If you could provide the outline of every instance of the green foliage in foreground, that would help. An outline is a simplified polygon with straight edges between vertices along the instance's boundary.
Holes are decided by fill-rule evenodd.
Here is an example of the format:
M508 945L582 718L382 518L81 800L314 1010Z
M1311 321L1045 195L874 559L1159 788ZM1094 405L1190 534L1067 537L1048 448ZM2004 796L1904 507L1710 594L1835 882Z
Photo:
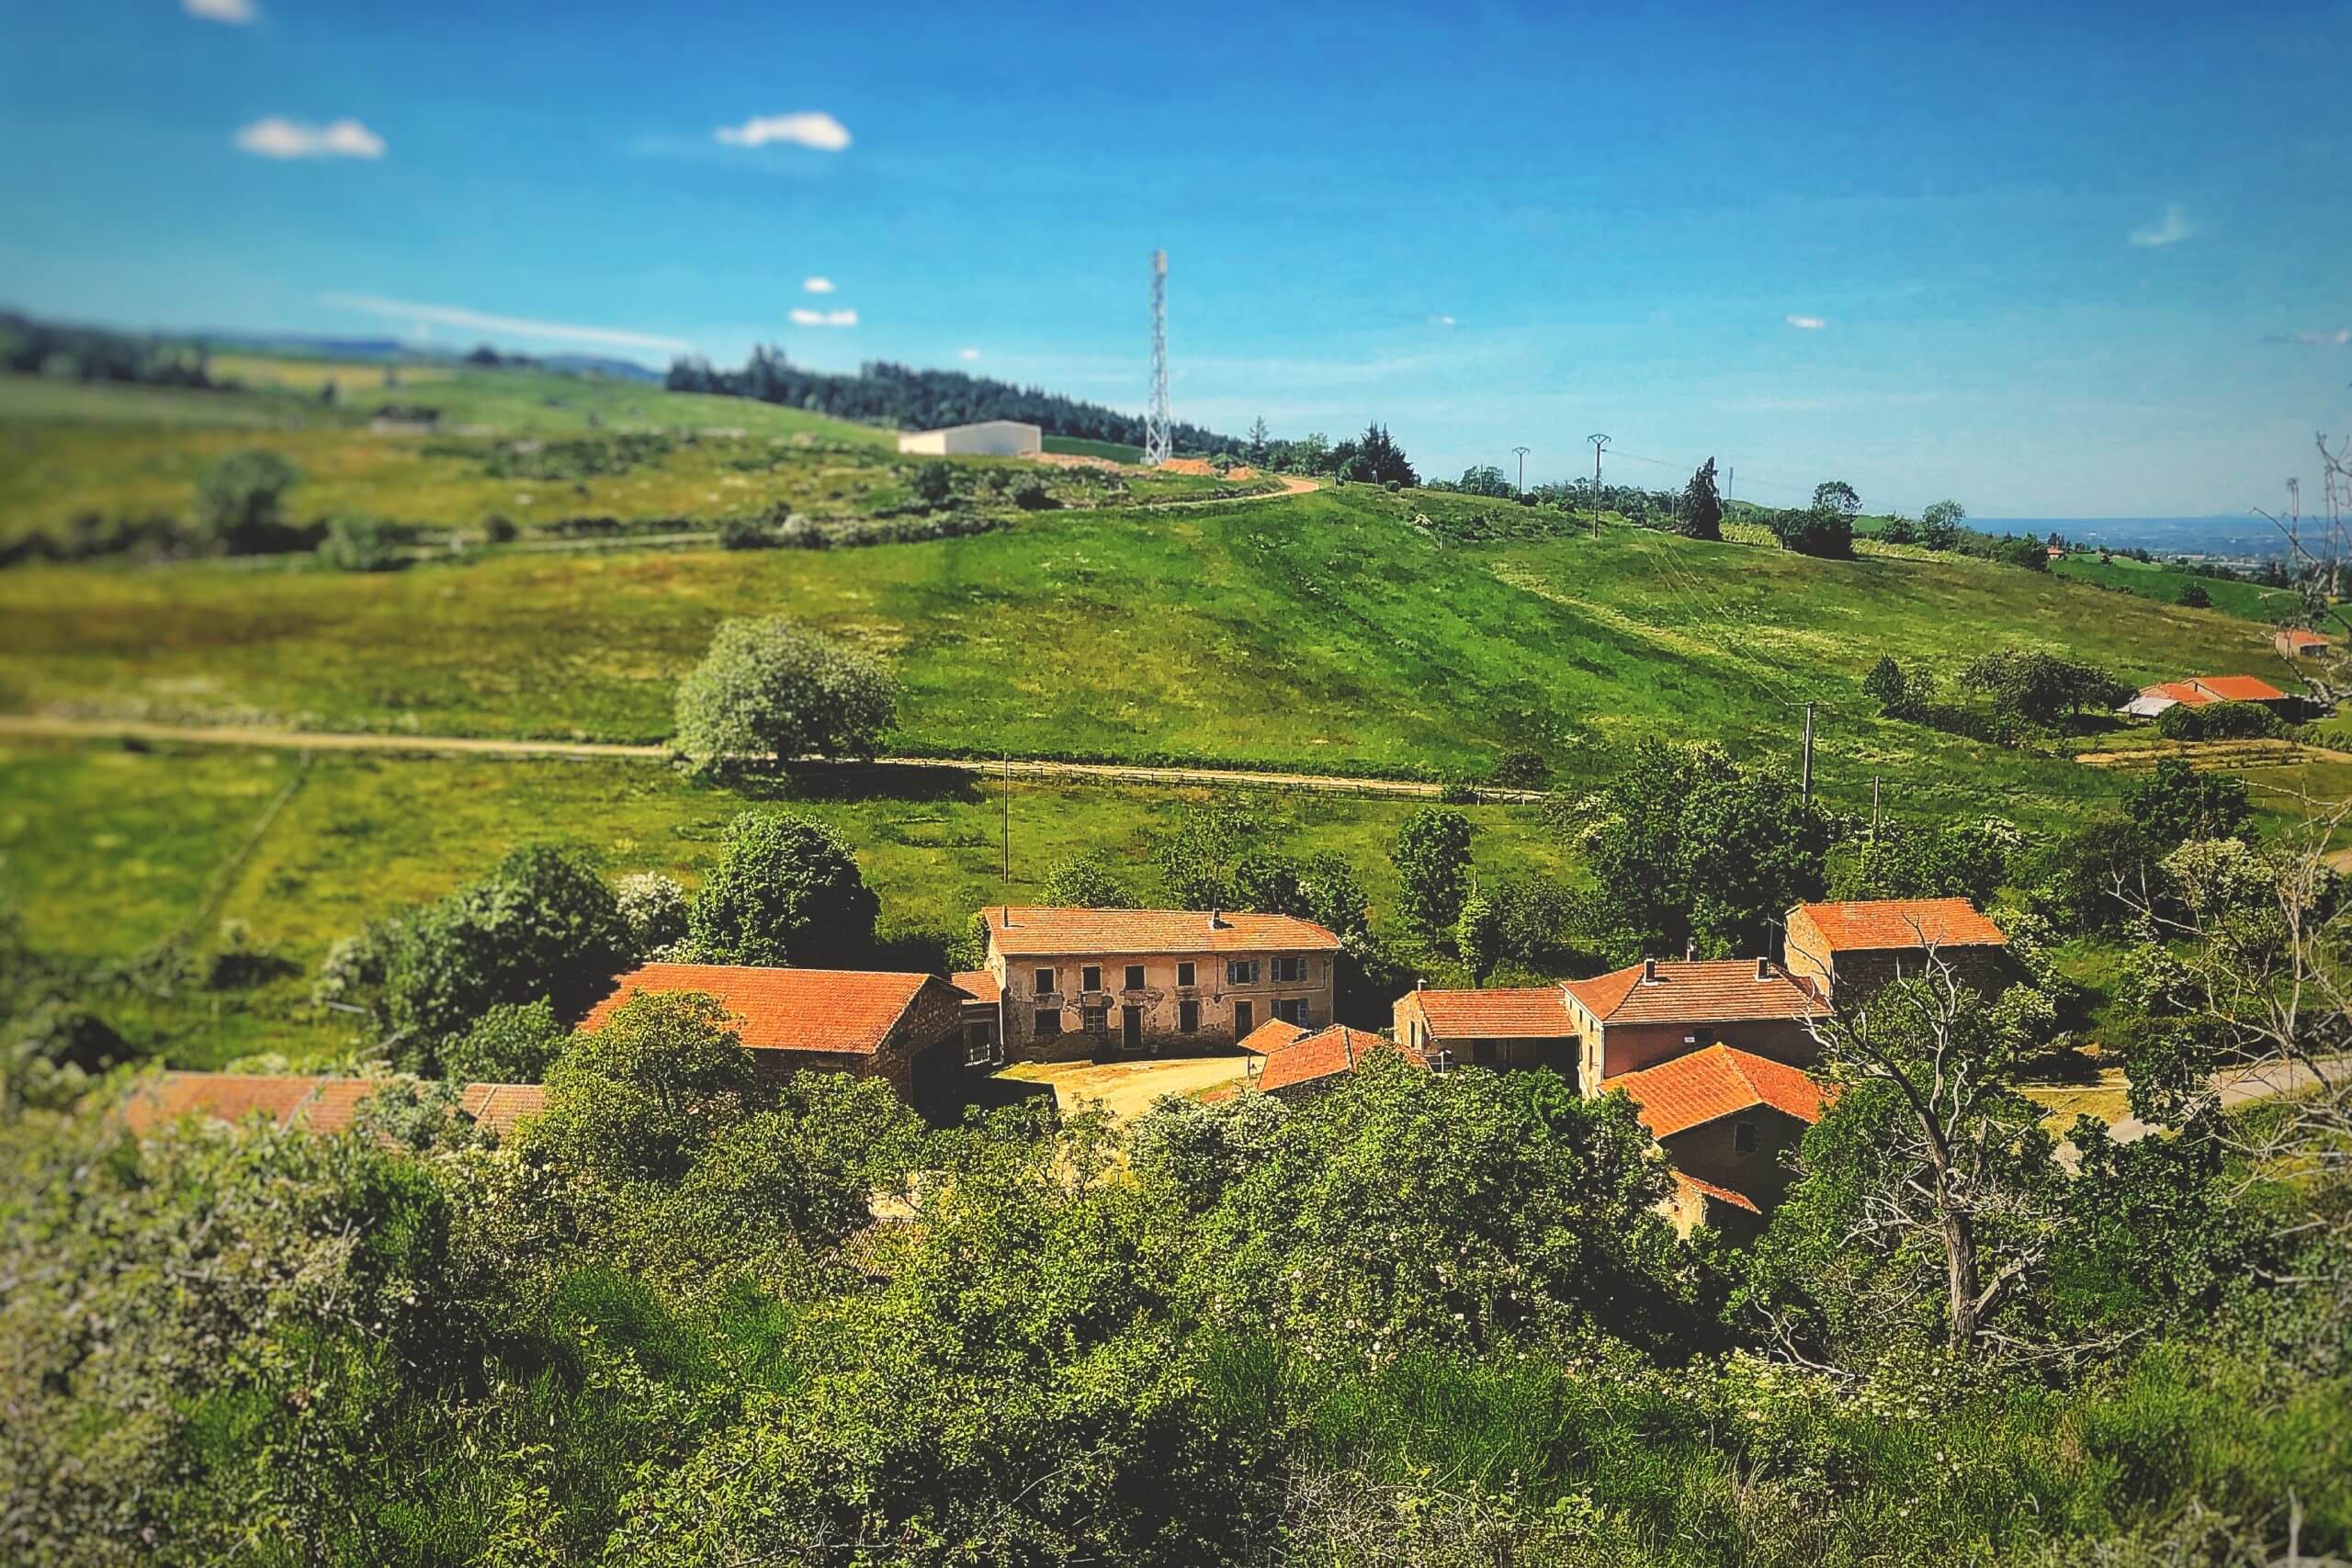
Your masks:
M1829 1374L1760 1358L1752 1321L1714 1314L1736 1262L1707 1244L1678 1245L1645 1207L1662 1180L1623 1100L1583 1101L1549 1076L1414 1073L1389 1056L1318 1102L1167 1107L1125 1135L1089 1121L1054 1132L1014 1113L927 1135L878 1084L817 1077L763 1092L707 998L645 998L572 1045L550 1075L551 1110L503 1147L482 1146L422 1091L348 1136L189 1126L136 1145L100 1110L0 1123L0 1555L40 1568L125 1560L392 1562L1019 1562L1792 1564L2116 1560L2229 1562L2280 1540L2290 1492L2312 1555L2352 1542L2352 1410L2343 1330L2287 1285L2187 1295L2164 1270L2025 1286L2045 1303L2087 1287L2132 1343L2060 1362L1951 1358L1916 1332ZM2131 1213L2142 1247L2231 1208L2236 1184L2199 1179ZM2304 1213L2274 1188L2265 1223L2285 1234ZM867 1223L874 1196L905 1218Z

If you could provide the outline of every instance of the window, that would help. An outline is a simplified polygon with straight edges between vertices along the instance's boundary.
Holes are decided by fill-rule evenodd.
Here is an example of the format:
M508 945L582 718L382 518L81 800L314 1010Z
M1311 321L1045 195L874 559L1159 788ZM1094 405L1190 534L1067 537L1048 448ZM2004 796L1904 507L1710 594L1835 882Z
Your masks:
M1477 1065L1491 1066L1498 1060L1498 1043L1492 1040L1478 1040L1473 1043L1473 1059Z
M1130 964L1125 966L1124 983L1125 989L1142 989L1146 984L1145 965L1140 964Z
M1301 956L1277 956L1272 961L1272 979L1277 983L1302 983L1307 980L1307 958Z
M1190 987L1197 985L1196 964L1192 962L1182 962L1177 964L1177 985L1181 987Z
M1198 1032L1200 1008L1197 1000L1186 999L1179 1003L1178 1029L1180 1032L1189 1034Z
M1100 991L1102 987L1102 971L1099 965L1088 965L1081 968L1081 990L1089 992Z
M1252 1004L1247 1000L1234 1003L1234 1027L1237 1039L1246 1036L1252 1031L1254 1021Z
M1272 1001L1272 1013L1274 1018L1303 1027L1306 1026L1309 1021L1308 1010L1309 1004L1307 998L1284 998Z
M1061 1032L1061 1016L1058 1009L1040 1009L1035 1010L1033 1033L1040 1037L1058 1035Z
M1254 959L1228 960L1227 966L1227 984L1231 985L1255 985L1259 978L1259 962Z
M1057 989L1056 972L1050 968L1040 968L1034 971L1034 994L1041 996L1053 994Z
M1754 1153L1758 1145L1758 1130L1756 1122L1735 1122L1733 1130L1733 1140L1736 1153Z
M1082 1028L1089 1032L1101 1032L1107 1028L1107 1005L1088 1005L1081 1008Z

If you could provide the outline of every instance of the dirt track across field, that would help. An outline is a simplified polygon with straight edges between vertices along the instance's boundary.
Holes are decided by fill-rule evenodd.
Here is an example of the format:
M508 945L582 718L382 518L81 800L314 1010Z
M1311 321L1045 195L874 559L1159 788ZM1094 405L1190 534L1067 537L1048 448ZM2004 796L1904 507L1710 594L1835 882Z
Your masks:
M1221 1055L1113 1062L1084 1061L1062 1064L1023 1064L999 1076L1023 1082L1047 1084L1053 1089L1059 1110L1066 1114L1094 1103L1124 1120L1141 1114L1164 1094L1189 1095L1241 1078L1249 1058L1239 1053Z

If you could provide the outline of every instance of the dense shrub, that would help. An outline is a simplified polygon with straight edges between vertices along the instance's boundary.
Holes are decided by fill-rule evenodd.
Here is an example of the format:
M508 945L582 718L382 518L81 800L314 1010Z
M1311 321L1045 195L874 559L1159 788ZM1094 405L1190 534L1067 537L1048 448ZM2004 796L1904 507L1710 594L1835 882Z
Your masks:
M2286 725L2268 708L2255 703L2222 702L2201 705L2177 703L2163 710L2154 720L2157 732L2169 739L2191 741L2271 737L2283 733Z
M753 550L775 547L784 543L775 528L764 520L742 517L730 517L721 521L718 529L718 541L722 548L729 550Z
M380 518L339 515L329 522L325 537L316 549L321 563L336 570L358 572L393 571L408 564L407 531Z
M871 756L893 717L896 695L891 677L879 663L784 616L722 622L703 661L681 682L676 700L676 747L704 771L756 761L777 762L808 754Z
M729 826L723 855L693 896L687 912L688 937L699 960L713 964L848 967L869 953L879 906L847 846L831 829L812 819L781 813L745 812Z

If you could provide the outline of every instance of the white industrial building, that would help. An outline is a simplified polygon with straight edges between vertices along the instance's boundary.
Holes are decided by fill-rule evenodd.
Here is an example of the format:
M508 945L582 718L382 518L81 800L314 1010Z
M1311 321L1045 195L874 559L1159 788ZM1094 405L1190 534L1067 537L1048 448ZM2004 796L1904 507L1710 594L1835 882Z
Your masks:
M1035 424L1000 420L900 434L897 446L899 453L939 456L1029 457L1042 451L1042 429Z

